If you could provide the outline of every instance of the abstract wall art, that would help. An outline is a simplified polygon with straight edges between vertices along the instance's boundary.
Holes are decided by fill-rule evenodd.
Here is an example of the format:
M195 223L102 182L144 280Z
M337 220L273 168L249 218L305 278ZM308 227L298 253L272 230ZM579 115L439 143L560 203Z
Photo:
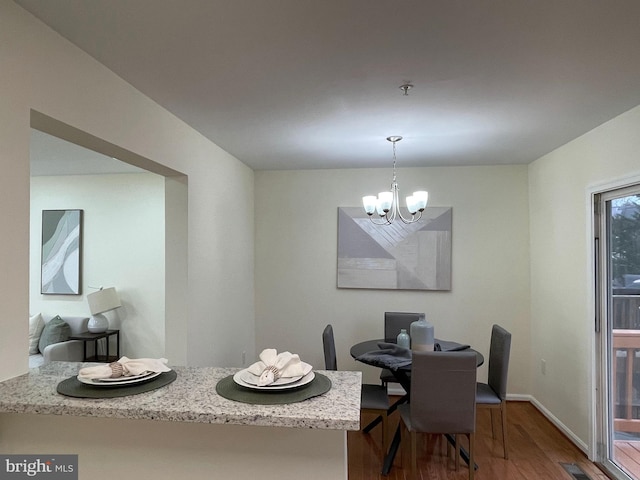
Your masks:
M41 294L69 295L81 295L81 270L82 210L42 210L42 245L41 278Z
M338 208L338 251L337 284L338 288L419 290L451 290L452 218L452 207L427 207L420 221L412 224L405 224L398 220L391 225L378 226L372 223L362 208L357 207Z

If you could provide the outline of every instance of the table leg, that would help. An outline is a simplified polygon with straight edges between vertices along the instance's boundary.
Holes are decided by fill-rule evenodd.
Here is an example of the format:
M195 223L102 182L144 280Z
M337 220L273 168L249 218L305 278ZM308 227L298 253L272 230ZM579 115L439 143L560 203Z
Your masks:
M382 421L382 416L379 415L365 427L362 429L363 433L368 433L377 425Z
M401 435L400 425L398 425L390 446L388 451L384 459L382 471L382 475L387 476L389 473L400 445Z
M468 466L469 464L469 453L462 446L460 449L460 456L464 461ZM453 436L449 434L445 434L445 437L450 444L455 448L455 440ZM478 465L474 461L474 470L478 470Z
M392 414L397 408L400 405L408 402L408 395L404 395L392 405L391 405L387 411L388 416ZM367 426L363 428L363 433L368 433L377 425L382 421L382 416L377 416L374 420L370 422Z

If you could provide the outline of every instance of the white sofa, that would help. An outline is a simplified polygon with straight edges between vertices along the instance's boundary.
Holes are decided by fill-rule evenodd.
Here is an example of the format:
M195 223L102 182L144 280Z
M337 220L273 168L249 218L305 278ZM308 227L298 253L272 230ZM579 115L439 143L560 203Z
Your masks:
M84 346L84 342L79 340L70 340L49 345L41 353L29 355L29 368L37 367L48 363L52 361L83 361ZM71 316L65 316L59 315L70 327L72 335L88 332L87 325L89 318L85 317ZM51 315L41 314L45 324L57 315Z

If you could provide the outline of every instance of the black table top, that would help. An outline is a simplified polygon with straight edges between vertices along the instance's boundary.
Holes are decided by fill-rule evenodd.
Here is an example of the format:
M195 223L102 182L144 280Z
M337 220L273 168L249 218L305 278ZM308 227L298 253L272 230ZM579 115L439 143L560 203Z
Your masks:
M394 342L389 342L382 339L375 339L361 342L352 346L350 350L351 356L355 359L361 355L371 351L379 350L378 343L384 342L389 343L396 343ZM459 351L470 351L476 353L477 359L477 367L481 366L484 362L484 356L479 352L471 348L467 348ZM401 370L410 371L411 369L411 364L400 368ZM436 339L437 344L440 340Z

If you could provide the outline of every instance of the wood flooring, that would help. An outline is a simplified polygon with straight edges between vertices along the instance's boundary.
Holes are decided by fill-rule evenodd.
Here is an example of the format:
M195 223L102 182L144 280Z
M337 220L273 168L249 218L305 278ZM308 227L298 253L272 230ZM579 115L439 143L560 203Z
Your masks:
M617 464L634 478L640 478L640 442L636 441L619 441L617 439L614 443L614 458Z
M507 407L508 425L509 460L503 458L499 419L496 414L496 439L492 439L490 413L487 409L478 410L476 438L476 462L479 468L475 472L475 480L522 480L526 479L573 480L572 476L562 467L561 463L577 464L592 480L607 480L607 476L593 463L529 402L509 402ZM369 435L358 432L348 432L348 466L349 480L408 480L410 476L408 453L404 453L405 466L400 451L388 476L381 476L382 457L380 428L376 427ZM457 473L453 461L447 455L446 442L442 436L432 435L419 435L418 452L419 480L460 480L469 478L466 463L462 462ZM390 418L390 434L392 435L398 422L398 416L395 412ZM374 417L363 414L361 425L365 425Z

